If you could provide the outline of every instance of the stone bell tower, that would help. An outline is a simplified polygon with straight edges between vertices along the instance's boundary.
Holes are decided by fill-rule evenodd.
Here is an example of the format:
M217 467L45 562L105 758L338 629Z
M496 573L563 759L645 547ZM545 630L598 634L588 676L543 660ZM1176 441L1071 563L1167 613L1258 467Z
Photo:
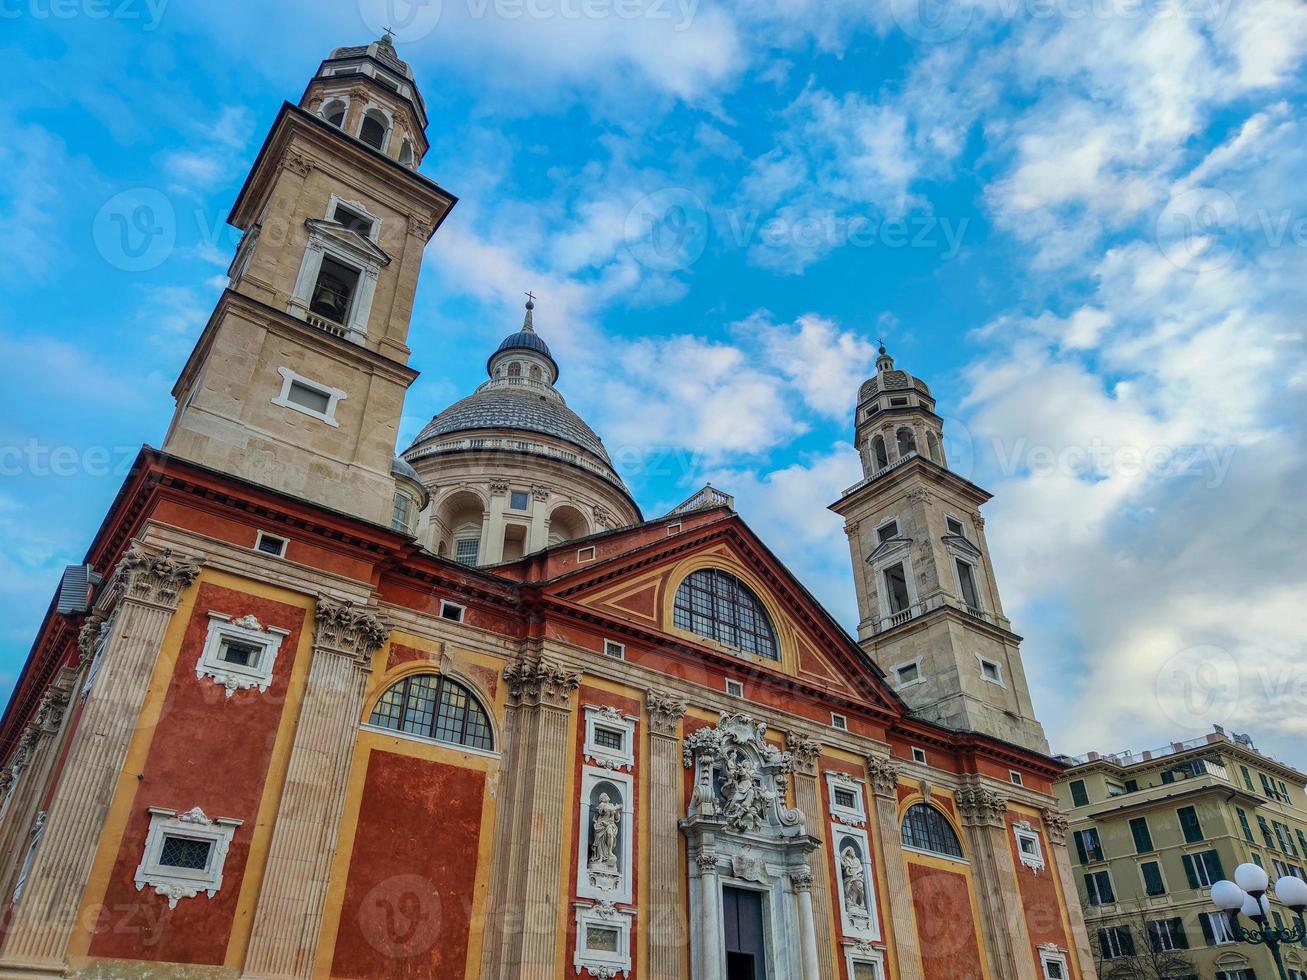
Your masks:
M399 59L388 38L368 45L337 49L322 63L297 105L283 104L227 220L244 234L229 271L230 281L173 390L178 406L164 444L165 452L381 524L392 523L394 450L405 392L417 375L408 365L407 339L423 249L457 199L415 170L427 150L425 106L408 65Z
M864 478L830 508L844 518L850 544L860 616L859 641L917 716L955 730L980 732L1045 754L1049 749L1031 702L1019 649L1019 638L1004 615L990 560L979 507L991 498L986 491L948 469L944 451L942 422L927 384L898 369L882 344L875 376L861 385L855 417L855 443L863 463Z

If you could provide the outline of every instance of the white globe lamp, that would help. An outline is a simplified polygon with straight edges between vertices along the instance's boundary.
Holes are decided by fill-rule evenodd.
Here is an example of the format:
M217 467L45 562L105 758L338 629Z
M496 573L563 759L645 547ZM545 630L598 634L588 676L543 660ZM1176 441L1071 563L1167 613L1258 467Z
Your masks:
M1266 891L1269 886L1269 877L1264 869L1255 864L1247 863L1240 865L1236 868L1234 882L1247 893L1257 893Z
M1214 884L1211 889L1210 896L1213 903L1219 908L1226 911L1237 911L1241 909L1245 899L1249 897L1241 888L1233 882L1224 880Z

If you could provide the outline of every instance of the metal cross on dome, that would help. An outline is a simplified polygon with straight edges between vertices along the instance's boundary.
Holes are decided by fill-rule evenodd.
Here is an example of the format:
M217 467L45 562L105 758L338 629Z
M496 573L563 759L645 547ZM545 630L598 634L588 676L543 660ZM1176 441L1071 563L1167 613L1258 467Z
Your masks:
M392 42L395 36L395 32L390 28L388 27L384 29L384 34L390 38Z

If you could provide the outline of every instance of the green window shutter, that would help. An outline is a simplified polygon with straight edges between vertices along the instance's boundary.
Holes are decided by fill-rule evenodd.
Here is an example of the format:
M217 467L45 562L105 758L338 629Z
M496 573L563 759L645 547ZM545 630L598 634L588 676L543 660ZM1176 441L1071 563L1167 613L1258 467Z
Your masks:
M1216 940L1212 925L1208 913L1200 913L1198 917L1199 923L1203 933L1204 941L1205 945L1210 946L1216 945Z
M1250 773L1246 766L1240 766L1241 770L1246 787L1251 792L1255 792Z
M1187 935L1184 928L1182 918L1176 917L1168 920L1168 926L1176 948L1183 949L1190 949Z
M1083 831L1076 831L1074 834L1074 840L1080 865L1084 865L1088 863L1088 857L1084 843Z
M1216 850L1211 850L1202 855L1206 863L1210 878L1213 883L1224 879L1225 877L1219 854Z
M1130 820L1129 824L1132 834L1137 853L1145 853L1153 850L1153 845L1150 832L1146 818L1141 817Z
M1145 885L1146 894L1150 897L1157 897L1165 894L1165 885L1157 862L1146 862L1141 867Z
M1183 857L1183 862L1188 882L1190 888L1196 889L1200 887L1200 882L1195 868L1193 855L1185 854Z
M1071 781L1069 787L1075 807L1087 805L1089 801L1085 783L1081 780Z
M1250 843L1254 843L1254 838L1245 812L1241 809L1237 809L1237 813L1245 839Z
M1185 842L1194 843L1202 841L1204 838L1201 826L1197 816L1196 811L1193 807L1184 807L1177 811Z

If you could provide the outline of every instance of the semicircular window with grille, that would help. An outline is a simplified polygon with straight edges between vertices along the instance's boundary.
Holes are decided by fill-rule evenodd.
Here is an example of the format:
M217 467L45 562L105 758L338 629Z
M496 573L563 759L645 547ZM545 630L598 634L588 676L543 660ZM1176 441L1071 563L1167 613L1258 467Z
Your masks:
M453 680L434 674L415 674L404 678L390 687L377 702L369 720L370 725L410 734L436 741L493 751L492 731L486 711L467 687Z
M746 653L778 661L780 657L776 635L762 603L751 589L735 576L719 569L709 568L693 572L682 581L675 596L673 610L675 627L705 637Z
M964 857L960 841L948 820L939 810L925 803L918 803L909 808L904 817L902 827L902 843L907 847L960 860Z

